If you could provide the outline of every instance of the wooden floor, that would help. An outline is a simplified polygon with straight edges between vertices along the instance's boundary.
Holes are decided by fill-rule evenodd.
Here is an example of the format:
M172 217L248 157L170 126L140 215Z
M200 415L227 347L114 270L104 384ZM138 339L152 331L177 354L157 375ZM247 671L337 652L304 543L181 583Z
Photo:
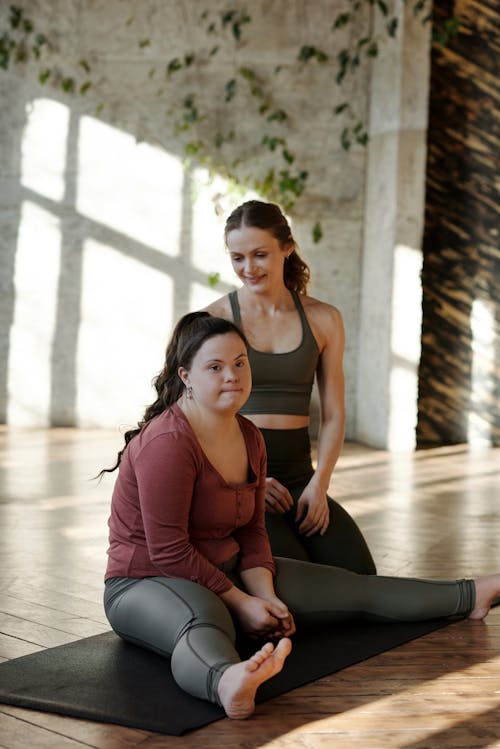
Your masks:
M483 623L463 621L261 705L251 719L243 723L223 720L180 738L88 722L0 705L0 745L3 749L93 747L101 749L160 748L326 749L381 748L420 749L500 747L500 606ZM103 568L105 564L106 523L112 478L98 484L89 479L112 460L121 440L117 433L72 430L26 431L0 430L0 525L1 529L0 660L9 659L108 630L101 606ZM426 451L413 455L392 455L355 445L347 445L334 476L332 493L354 514L366 535L382 574L433 576L469 576L500 569L500 450L471 451L463 446Z

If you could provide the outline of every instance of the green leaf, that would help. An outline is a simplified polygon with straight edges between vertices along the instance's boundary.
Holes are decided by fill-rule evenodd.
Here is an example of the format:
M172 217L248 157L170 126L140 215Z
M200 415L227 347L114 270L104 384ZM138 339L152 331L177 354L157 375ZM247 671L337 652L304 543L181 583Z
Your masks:
M70 77L67 77L62 79L61 83L61 87L64 92L69 93L74 93L75 83L74 79Z
M315 48L312 46L304 45L301 48L298 55L298 60L301 62L308 62L313 56L314 58Z
M144 39L139 41L139 48L143 49L144 48L150 46L151 43L149 39Z
M225 85L225 102L227 102L231 101L234 97L236 89L236 79L233 78L228 81Z
M258 84L254 84L250 86L250 94L256 98L263 98L264 94L262 89L261 86L257 85Z
M256 78L255 72L251 69L247 67L240 67L239 70L240 75L245 79L249 81L254 81Z
M182 64L178 57L171 59L167 66L167 76L171 75L182 68Z
M10 13L9 22L12 29L17 29L21 22L23 14L23 10L16 6L10 5Z
M287 163L291 164L294 162L295 158L285 147L282 152L283 157Z
M336 18L332 26L332 31L343 27L349 22L350 18L350 13L346 12L339 14Z
M30 34L33 31L34 27L32 21L26 18L23 22L23 29L26 34Z
M396 35L397 30L398 26L398 19L394 17L395 18L391 19L387 25L387 31L389 35L389 36L394 38Z
M194 54L186 54L184 58L184 65L187 67L192 66L190 65L194 62L195 58Z
M211 50L210 49L209 56L214 56L219 50L219 45L215 45Z
M347 151L350 147L351 145L351 141L349 135L349 127L348 129L347 127L343 129L341 136L341 144L343 149Z
M380 10L384 16L388 16L388 8L387 3L383 0L377 0L377 4Z
M348 102L344 102L336 107L335 108L334 112L336 115L340 114L346 110L350 108L350 106Z
M261 144L268 147L270 151L275 151L278 145L284 145L285 143L283 139L278 137L265 135L262 139Z
M78 64L79 64L80 68L81 66L85 72L90 73L91 68L87 60L83 59L80 59Z
M323 63L328 60L328 55L322 51L313 46L307 45L301 46L298 56L298 61L306 63L315 57L318 62Z
M367 52L368 56L375 58L378 54L378 46L377 42L372 42L368 48Z
M268 116L267 119L270 122L276 121L278 122L282 122L288 119L288 115L285 111L281 109L282 110L277 110Z
M86 81L80 86L79 91L80 95L85 95L86 92L90 89L92 85L92 81Z
M208 278L207 278L209 286L213 288L217 285L220 280L220 273L218 272L212 272L208 274Z
M237 11L231 10L228 11L222 14L221 19L223 27L227 26L232 20L234 17Z
M204 149L204 143L200 139L195 141L191 141L185 144L184 151L187 156L199 156Z
M313 243L317 243L322 239L323 235L323 233L321 225L319 222L316 222L313 228L312 233Z
M370 37L363 37L359 40L358 41L356 46L359 51L363 46L364 46L369 43L370 39Z
M42 86L43 85L47 82L50 77L51 73L50 69L42 69L44 70L40 70L38 77L39 82Z

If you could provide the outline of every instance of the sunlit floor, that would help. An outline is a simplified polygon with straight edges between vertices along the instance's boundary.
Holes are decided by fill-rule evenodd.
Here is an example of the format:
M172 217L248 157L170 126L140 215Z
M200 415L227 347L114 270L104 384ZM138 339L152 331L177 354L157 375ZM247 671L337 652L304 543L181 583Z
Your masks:
M95 747L106 749L172 747L300 749L402 747L409 749L452 747L500 747L500 609L495 609L485 623L460 622L259 706L254 717L243 724L224 720L181 738L77 720L0 705L0 748L7 749L33 747ZM0 502L1 528L0 661L109 630L101 606L107 530L106 523L113 478L107 476L100 484L91 478L103 467L112 464L122 441L118 433L62 429L26 431L0 428ZM330 491L354 515L363 530L382 574L441 577L470 576L500 569L500 449L471 450L461 446L404 454L389 454L348 443L335 472Z

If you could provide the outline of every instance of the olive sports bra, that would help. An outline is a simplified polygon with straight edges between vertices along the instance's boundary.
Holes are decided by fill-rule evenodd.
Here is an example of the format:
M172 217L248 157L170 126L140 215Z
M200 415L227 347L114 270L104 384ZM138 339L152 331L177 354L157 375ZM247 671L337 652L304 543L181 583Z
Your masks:
M253 384L249 399L240 410L242 414L280 414L308 416L313 383L319 356L319 350L297 292L290 291L301 320L302 328L302 340L300 345L292 351L283 353L262 352L249 347L249 359L251 367ZM242 329L242 324L237 292L233 291L229 296L234 322Z

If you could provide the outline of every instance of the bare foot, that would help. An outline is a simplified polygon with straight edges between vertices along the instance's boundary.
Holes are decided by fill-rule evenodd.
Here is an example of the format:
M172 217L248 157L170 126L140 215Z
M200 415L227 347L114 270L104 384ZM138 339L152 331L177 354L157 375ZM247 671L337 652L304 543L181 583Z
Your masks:
M494 574L479 578L475 581L476 593L476 598L475 605L469 616L470 619L482 619L486 617L490 609L493 599L500 594L500 574Z
M228 717L234 719L244 719L250 716L255 708L255 696L258 686L280 672L286 658L292 649L291 641L287 638L282 638L274 648L273 643L267 643L249 659L233 665L226 669L221 678L218 687L219 697Z

